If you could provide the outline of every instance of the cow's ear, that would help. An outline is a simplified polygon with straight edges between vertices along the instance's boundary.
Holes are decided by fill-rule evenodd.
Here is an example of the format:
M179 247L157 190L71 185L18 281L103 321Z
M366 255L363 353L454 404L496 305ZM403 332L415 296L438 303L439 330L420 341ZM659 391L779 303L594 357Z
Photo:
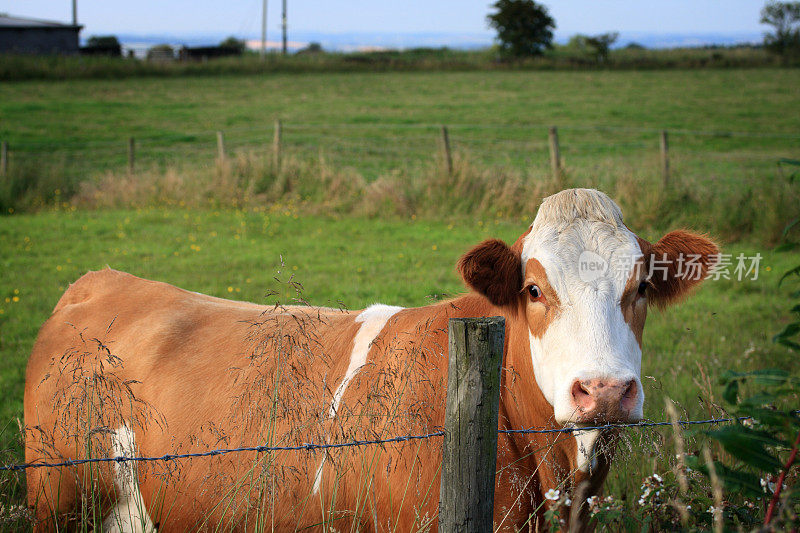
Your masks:
M678 301L690 294L691 290L708 277L712 269L719 261L719 247L706 236L678 229L667 234L654 244L638 239L645 259L649 279L648 298L650 303L662 308Z
M494 305L501 306L510 304L518 297L522 287L522 276L520 255L507 246L503 241L492 239L483 242L472 248L459 260L457 268L466 284L473 289L484 296Z

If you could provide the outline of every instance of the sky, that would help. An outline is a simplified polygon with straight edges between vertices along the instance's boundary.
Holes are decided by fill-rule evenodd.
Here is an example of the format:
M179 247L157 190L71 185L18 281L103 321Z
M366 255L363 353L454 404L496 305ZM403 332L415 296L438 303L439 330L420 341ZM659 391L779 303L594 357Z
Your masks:
M640 33L659 34L682 33L760 35L765 29L758 22L763 0L559 0L544 3L557 23L556 37L562 39L576 33L597 33L619 30L623 35ZM487 27L486 18L491 2L470 0L406 0L402 1L348 0L287 0L289 33L347 34L404 34L425 33L473 35L491 41L493 34ZM262 0L78 0L78 23L85 25L82 36L105 34L235 35L241 38L260 36ZM0 12L21 16L69 22L71 18L71 0L0 0ZM268 36L273 39L279 36L281 1L268 0Z

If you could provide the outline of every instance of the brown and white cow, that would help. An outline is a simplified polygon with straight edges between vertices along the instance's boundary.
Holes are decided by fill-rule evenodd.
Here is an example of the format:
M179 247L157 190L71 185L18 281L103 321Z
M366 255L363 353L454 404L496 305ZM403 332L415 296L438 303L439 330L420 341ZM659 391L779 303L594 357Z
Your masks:
M640 420L644 398L640 377L642 335L648 304L660 306L677 300L708 274L719 250L704 236L676 230L651 245L624 226L619 207L603 193L586 189L565 190L544 200L531 227L511 247L494 239L477 245L461 258L457 267L473 293L417 309L375 305L358 312L302 307L269 307L214 298L112 270L90 272L69 287L42 328L28 364L25 395L26 457L28 461L128 455L155 456L251 445L293 446L307 442L331 443L428 433L442 426L446 391L448 318L502 315L506 322L499 429L544 428ZM110 463L27 471L29 501L43 530L52 528L82 504L102 519L106 529L122 531L172 531L229 529L402 531L437 530L441 437L385 445L339 448L323 451L245 452L153 463ZM598 491L607 473L611 453L596 432L499 435L494 517L496 529L512 531L542 524L547 489L582 490L583 498ZM686 275L685 265L694 264L694 276Z

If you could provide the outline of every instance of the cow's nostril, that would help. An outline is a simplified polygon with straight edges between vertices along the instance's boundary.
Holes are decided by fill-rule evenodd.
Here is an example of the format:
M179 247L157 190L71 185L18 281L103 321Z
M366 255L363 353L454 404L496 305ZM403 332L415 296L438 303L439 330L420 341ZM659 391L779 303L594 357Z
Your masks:
M571 392L572 397L575 404L578 408L584 411L591 410L595 405L595 400L591 393L587 389L580 381L576 380L573 384Z
M633 399L637 397L638 393L638 388L635 380L630 380L627 384L625 391L623 394L623 398L628 399Z

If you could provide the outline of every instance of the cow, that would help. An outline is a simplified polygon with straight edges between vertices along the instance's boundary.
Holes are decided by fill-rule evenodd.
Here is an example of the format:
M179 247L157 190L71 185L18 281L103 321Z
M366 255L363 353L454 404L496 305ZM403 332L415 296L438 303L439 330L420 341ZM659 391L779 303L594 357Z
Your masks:
M377 304L360 311L305 306L259 305L211 297L109 269L85 274L67 289L39 333L27 367L25 398L26 462L189 454L257 445L291 448L286 450L248 451L151 462L102 462L27 470L28 501L40 530L52 530L70 520L87 520L112 531L273 530L437 531L441 455L448 362L447 326L449 317L505 317L494 516L495 530L543 529L550 489L573 494L572 513L561 510L572 529L586 527L585 499L600 492L614 452L614 432L588 428L607 423L636 422L643 417L644 393L641 380L642 337L648 306L662 307L681 299L711 273L719 255L718 247L704 235L677 229L651 244L627 228L619 207L603 192L572 188L543 199L533 222L511 247L496 238L479 243L462 256L456 265L469 293L414 309ZM434 433L432 437L380 444L296 450L306 443L337 444ZM519 433L503 431L527 428L556 429L567 427L573 432Z

